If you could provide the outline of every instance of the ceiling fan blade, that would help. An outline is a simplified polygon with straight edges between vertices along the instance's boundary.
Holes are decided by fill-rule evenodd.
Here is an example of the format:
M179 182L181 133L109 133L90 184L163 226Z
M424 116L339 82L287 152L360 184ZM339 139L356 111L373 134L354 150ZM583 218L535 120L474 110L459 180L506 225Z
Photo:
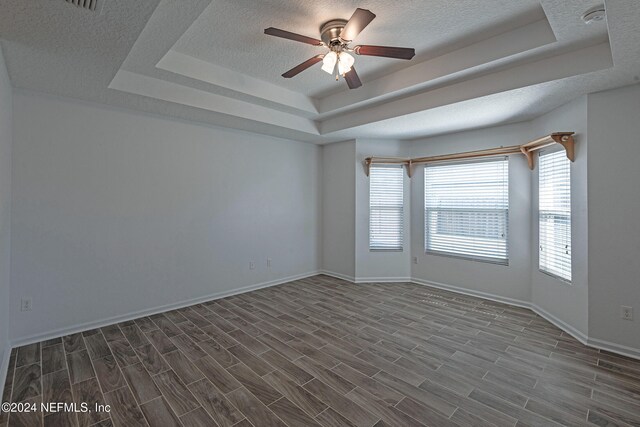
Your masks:
M353 66L350 71L346 73L345 73L344 77L348 85L349 89L354 89L358 88L362 86L362 83Z
M283 74L282 73L282 77L287 78L291 78L315 64L323 60L325 54L321 54L315 56L300 64L288 71Z
M359 33L377 16L370 11L365 9L357 8L356 10L342 30L340 36L341 39L345 41L350 41L354 40Z
M272 36L279 37L295 41L317 46L321 46L324 44L321 40L305 36L287 31L271 27L270 27L266 29L265 28L264 33Z
M386 46L359 45L354 48L354 52L359 55L373 56L386 57L390 58L410 60L415 56L415 49L413 48L392 47Z

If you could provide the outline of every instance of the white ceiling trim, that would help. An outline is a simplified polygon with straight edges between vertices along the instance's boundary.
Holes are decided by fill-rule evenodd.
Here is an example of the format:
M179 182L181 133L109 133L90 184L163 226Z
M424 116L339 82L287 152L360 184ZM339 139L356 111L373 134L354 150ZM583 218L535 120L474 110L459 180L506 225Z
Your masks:
M222 87L254 97L293 108L305 112L317 114L318 110L313 99L305 95L262 80L251 77L216 65L176 51L172 49L160 60L156 67L168 71L217 86Z
M254 121L315 135L319 135L317 124L311 120L291 114L274 110L269 108L230 98L163 80L128 71L119 70L108 88L135 94L203 109L214 112L226 114Z

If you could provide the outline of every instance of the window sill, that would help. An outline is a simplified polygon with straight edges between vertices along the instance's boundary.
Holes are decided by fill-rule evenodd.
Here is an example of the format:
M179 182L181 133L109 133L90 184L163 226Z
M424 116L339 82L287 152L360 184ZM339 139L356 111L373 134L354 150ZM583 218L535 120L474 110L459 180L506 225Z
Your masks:
M509 266L509 260L501 260L485 258L479 258L466 256L453 253L449 253L433 251L425 251L425 255L431 255L457 259L476 262L499 265L502 266Z
M539 268L538 271L543 274L547 276L551 277L561 282L566 285L571 286L573 286L572 281L552 273Z

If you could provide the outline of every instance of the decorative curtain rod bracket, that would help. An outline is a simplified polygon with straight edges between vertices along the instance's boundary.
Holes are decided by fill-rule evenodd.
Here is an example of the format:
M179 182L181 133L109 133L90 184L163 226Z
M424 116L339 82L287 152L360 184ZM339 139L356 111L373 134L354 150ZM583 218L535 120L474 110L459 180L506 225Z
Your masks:
M528 164L529 169L532 170L533 170L535 166L534 164L534 160L532 152L527 149L528 148L522 147L520 149L523 155L524 154L526 156Z
M572 132L571 134L565 133L560 134L560 133L550 135L556 143L560 144L564 147L568 159L573 162L575 161L575 141Z
M370 175L370 170L373 158L371 157L367 158L366 158L364 162L365 164L365 173L368 178Z

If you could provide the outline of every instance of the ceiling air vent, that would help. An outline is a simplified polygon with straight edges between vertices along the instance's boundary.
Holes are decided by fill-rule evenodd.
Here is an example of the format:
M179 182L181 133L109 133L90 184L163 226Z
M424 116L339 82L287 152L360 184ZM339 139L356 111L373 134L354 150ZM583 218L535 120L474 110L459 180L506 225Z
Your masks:
M93 11L101 12L102 4L105 0L66 0L66 2L74 5L81 8Z

